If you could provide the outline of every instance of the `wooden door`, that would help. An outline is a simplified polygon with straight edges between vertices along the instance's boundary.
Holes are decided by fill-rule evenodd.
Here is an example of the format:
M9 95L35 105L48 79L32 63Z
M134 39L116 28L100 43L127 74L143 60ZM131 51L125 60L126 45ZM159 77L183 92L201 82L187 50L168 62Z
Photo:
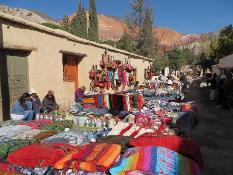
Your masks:
M3 52L1 55L0 63L1 85L1 93L0 97L2 102L2 120L6 120L10 118L10 112L12 107L17 99L24 93L28 91L28 67L27 58L24 53L11 51L13 52L7 51L9 52Z
M75 86L75 89L77 89L78 85L78 60L76 56L69 55L65 57L64 62L64 80L70 82L74 82Z

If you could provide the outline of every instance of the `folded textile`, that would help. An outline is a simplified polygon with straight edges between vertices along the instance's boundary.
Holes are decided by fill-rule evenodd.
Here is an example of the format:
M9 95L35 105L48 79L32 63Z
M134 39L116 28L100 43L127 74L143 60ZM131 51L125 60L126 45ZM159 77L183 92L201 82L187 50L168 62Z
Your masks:
M7 138L11 138L25 131L32 129L32 128L28 126L18 125L8 125L10 126L5 126L0 128L0 136L3 136Z
M35 129L39 129L41 127L52 123L52 121L50 120L42 119L44 120L39 120L25 121L20 122L18 125L24 125L29 126Z
M73 124L73 121L69 121L65 120L67 121L57 121L51 124L41 127L40 129L46 130L50 130L63 131L66 129L64 128L72 128Z
M85 97L84 99L83 97L83 103L95 103L95 99L90 97L89 98Z
M26 175L54 175L55 173L53 167L37 168L27 168L19 166L13 166L13 167L15 170L16 171L21 174Z
M33 140L11 140L2 144L0 144L0 158L4 158L7 157L8 154L16 150L32 143L33 143Z
M141 136L139 137L130 141L130 145L137 147L142 146L157 146L164 147L177 152L197 162L202 169L203 167L203 162L201 153L200 148L197 143L193 140L177 136L171 136L151 137L147 137Z
M13 137L11 138L14 139L34 139L35 142L39 142L44 139L46 139L46 138L51 136L57 133L56 131L45 130L35 129L31 129L33 130L28 130L20 134Z
M137 170L145 172L157 174L176 175L201 175L202 173L197 163L183 156L178 153L168 149L167 148L159 147L147 146L149 147L137 147L126 150L124 154L116 165L109 170L111 174L116 175L120 175L127 174L128 171L132 171Z
M116 126L113 128L112 129L109 133L108 135L120 135L120 134L122 131L123 130L129 126L129 123L122 122L118 122Z
M0 136L0 144L4 143L11 140L11 138L7 138L3 136Z
M82 170L73 172L73 170L71 169L67 169L69 170L61 170L57 171L58 174L65 175L106 175L106 173L100 172L94 172L80 171Z
M83 107L86 108L97 108L95 104L84 104Z
M32 130L28 130L21 133L11 138L14 139L33 139L33 137L43 131L44 130L34 129L30 129Z
M10 120L6 120L8 121L0 122L0 127L2 127L12 125L16 125L21 122L23 121Z
M16 171L13 169L12 170L12 166L10 164L4 163L0 163L0 174L3 175L17 175Z
M52 136L44 140L43 142L47 142L60 143L65 143L70 144L75 146L78 145L88 144L89 143L88 136L87 137L88 133L88 132L83 131L78 129L72 129L72 130L65 132L60 133Z
M32 168L39 167L43 168L48 166L52 166L59 160L67 154L76 150L77 150L77 147L68 144L48 143L37 143L39 144L34 144L28 145L17 150L9 154L7 158L7 161L12 164L19 166L27 167Z
M102 143L115 144L119 144L121 147L122 152L126 149L130 147L129 143L132 138L133 137L125 136L105 136L107 137L98 138L96 141L96 143Z
M76 170L77 169L93 172L103 172L109 169L113 164L117 158L120 154L121 150L121 146L116 144L95 143L94 143L93 143L85 146L75 154L73 156L72 154L72 159L77 161L79 163L75 165Z

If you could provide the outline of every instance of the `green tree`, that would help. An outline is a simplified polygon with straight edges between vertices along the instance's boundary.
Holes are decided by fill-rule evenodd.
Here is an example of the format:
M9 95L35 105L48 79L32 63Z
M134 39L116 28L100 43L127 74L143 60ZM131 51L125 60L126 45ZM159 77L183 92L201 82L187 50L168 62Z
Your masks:
M232 25L230 25L226 27L220 32L218 40L218 48L217 50L220 58L224 57L233 53L233 29Z
M117 48L128 51L129 52L135 53L136 49L136 43L134 38L127 33L124 33L124 34L120 40L116 43Z
M134 32L136 36L139 36L141 32L143 24L145 11L144 2L144 0L132 0L130 4L131 8L131 14L126 17L126 21L131 32L132 30L133 32L133 34Z
M155 57L153 63L153 68L154 70L157 74L161 71L166 67L169 65L169 61L167 57Z
M77 31L78 25L78 20L77 15L75 15L71 22L71 33L74 35L78 36L78 29Z
M166 56L169 61L169 67L176 71L178 70L187 63L187 59L186 55L187 56L183 50L182 49L174 48L174 49L167 53Z
M215 62L214 64L218 62L218 60L228 55L233 54L233 29L232 25L230 25L221 30L219 36L217 40L212 40L210 44L210 46L209 57L213 60L215 60Z
M62 23L62 27L66 30L64 31L71 32L70 30L71 30L70 26L71 27L70 25L69 18L68 16L64 16Z
M83 5L82 4L82 0L80 0L79 4L78 5L78 9L76 14L71 23L71 33L79 37L83 38L87 38L87 19L85 10Z
M82 1L80 0L78 7L77 16L77 36L81 37L82 38L87 38L87 21L86 14L83 4L82 6Z
M208 68L212 68L210 67L215 64L215 60L209 57L208 55L209 54L205 52L201 52L197 57L197 65L200 65L202 67L204 75L206 71Z
M158 48L158 43L154 36L153 31L153 22L152 9L150 8L146 8L145 13L145 15L141 32L139 36L138 42L137 45L137 50L138 54L142 55L146 57L153 58L155 58Z
M98 42L99 41L98 28L98 20L96 8L95 0L90 0L89 3L89 22L88 35L88 39L90 39L90 40Z

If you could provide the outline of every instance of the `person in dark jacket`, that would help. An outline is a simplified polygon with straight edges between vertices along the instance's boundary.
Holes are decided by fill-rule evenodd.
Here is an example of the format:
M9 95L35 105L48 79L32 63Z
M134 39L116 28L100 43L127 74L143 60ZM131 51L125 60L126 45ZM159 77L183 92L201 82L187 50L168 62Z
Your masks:
M47 94L44 98L42 102L42 108L43 112L49 112L54 111L59 109L59 107L57 103L55 98L54 93L52 90L49 90Z
M31 98L32 106L33 111L34 109L35 114L36 114L40 113L41 107L41 102L39 97L38 97L35 89L31 89L29 93Z
M14 120L32 120L34 115L34 111L32 109L32 104L30 100L30 95L28 93L24 93L16 102L12 109L11 114L11 119Z

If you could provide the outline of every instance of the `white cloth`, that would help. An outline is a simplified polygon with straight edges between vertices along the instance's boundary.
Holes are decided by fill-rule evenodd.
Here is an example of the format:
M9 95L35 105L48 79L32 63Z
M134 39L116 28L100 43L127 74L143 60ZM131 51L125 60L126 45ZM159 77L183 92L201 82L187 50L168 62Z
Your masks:
M22 120L24 117L24 115L12 114L10 114L12 120Z
M29 130L33 129L29 126L21 125L10 125L8 126L7 126L0 128L0 136L3 136L7 138L11 138L24 132L28 130Z

